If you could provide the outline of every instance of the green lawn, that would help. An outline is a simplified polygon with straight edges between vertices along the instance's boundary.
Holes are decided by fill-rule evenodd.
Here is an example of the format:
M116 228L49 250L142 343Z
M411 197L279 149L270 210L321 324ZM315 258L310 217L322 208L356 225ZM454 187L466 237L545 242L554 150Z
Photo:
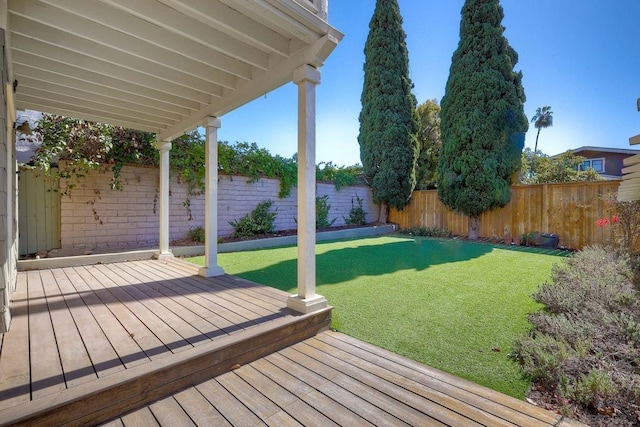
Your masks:
M530 383L521 377L518 366L507 358L515 338L528 328L527 315L540 307L530 296L543 283L549 279L551 268L562 257L530 251L455 240L387 236L372 238L319 243L317 247L317 293L324 295L335 308L333 312L333 327L339 331L518 398L523 398ZM219 263L227 273L294 293L296 288L296 247L285 247L253 251L219 254ZM203 256L189 260L203 265Z

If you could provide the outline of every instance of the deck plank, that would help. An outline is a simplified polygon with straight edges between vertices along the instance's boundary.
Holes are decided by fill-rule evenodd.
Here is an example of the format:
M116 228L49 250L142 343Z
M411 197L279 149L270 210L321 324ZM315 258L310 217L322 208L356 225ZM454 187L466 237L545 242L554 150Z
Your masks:
M203 319L210 323L218 330L224 333L231 333L241 329L238 325L217 313L208 300L204 298L205 292L196 288L185 287L182 281L158 270L154 270L150 269L148 263L136 263L135 266L139 272L145 274L150 280L154 280L160 292L166 297L175 298L174 300L190 310L196 319Z
M127 274L141 283L136 288L151 298L154 302L163 306L168 314L161 316L169 325L180 333L192 345L197 345L207 340L214 339L220 335L221 327L217 324L208 320L216 314L192 302L189 298L173 290L175 279L167 279L158 274L146 272L134 262L129 265L108 266L115 273ZM152 287L147 283L153 283Z
M150 360L135 340L133 340L129 333L114 314L88 285L84 278L93 279L85 274L78 274L84 270L75 267L64 268L65 272L96 320L98 324L104 325L103 330L111 345L126 368L130 368L147 362Z
M192 325L188 320L191 316L190 312L174 302L171 298L167 298L159 292L156 285L151 286L139 278L135 272L131 270L127 263L122 263L122 265L116 264L107 264L94 266L96 269L119 280L124 280L129 284L125 288L128 293L160 318L172 329L180 335L181 339L178 343L186 343L190 346L196 345L207 339L202 332Z
M190 348L193 344L188 337L198 334L197 330L178 317L162 303L156 299L142 282L122 271L109 268L110 265L92 266L90 271L105 284L108 279L114 284L111 291L117 299L135 315L145 327L149 334L153 334L155 345L150 351L154 351L155 355L164 356L168 351L175 352Z
M277 382L262 373L251 364L241 369L238 369L235 373L274 403L284 410L295 419L303 425L308 425L339 426L337 424L320 412L283 387Z
M55 269L53 274L58 284L61 293L70 311L72 317L79 332L82 337L95 371L98 377L104 376L126 369L115 351L105 333L92 314L90 310L85 304L81 296L77 293L65 271L61 269Z
M173 396L172 396L156 402L149 406L153 415L161 426L197 427L196 425L189 416L183 409Z
M261 316L266 316L281 308L282 306L265 302L251 294L245 294L235 289L225 286L217 279L215 281L207 281L203 276L192 276L191 279L208 285L212 290L215 289L216 294L232 303L250 310ZM175 271L168 267L165 271L175 277L185 277L179 272Z
M174 395L176 400L189 415L196 425L203 426L217 426L226 427L231 425L210 403L194 386Z
M3 334L3 347L0 356L0 402L2 407L10 407L30 400L30 368L29 357L25 357L29 352L29 350L27 274L19 274L17 280L16 290L12 296L12 318L10 332ZM22 355L22 357L15 356Z
M345 374L385 394L443 422L453 422L457 425L474 425L513 426L513 424L479 410L445 394L420 385L409 379L397 375L366 360L353 356L341 350L326 344L319 340L311 339L306 342L308 346L319 351L309 351L305 346L300 346L300 350L335 367ZM332 356L340 364L330 360Z
M139 410L126 415L121 419L125 427L160 427L160 425L157 421L148 407L146 407Z
M119 286L111 280L111 278L101 273L91 266L84 267L76 267L76 270L94 292L108 310L116 317L118 322L123 326L129 336L129 340L135 342L145 357L152 360L159 357L163 357L169 350L154 333L138 316L127 304L119 299L116 294L120 294L122 290L121 286L128 286L128 284L123 284Z
M335 333L327 333L317 337L322 341L336 343L340 341L351 347L349 351L364 359L373 359L380 365L390 366L402 375L415 379L425 385L431 387L442 387L443 391L462 401L488 411L493 411L499 416L512 419L522 423L539 421L554 426L559 420L560 416L477 384L427 366L343 334ZM518 414L522 414L523 418Z
M215 309L217 313L232 322L247 327L257 325L264 316L248 308L244 305L235 304L234 300L227 298L227 295L214 285L214 281L207 281L197 276L184 277L176 281L174 284L193 291L198 290L204 292L204 298L217 306Z
M313 374L317 374L331 380L319 385L318 390L340 403L369 422L375 425L411 425L440 426L444 424L408 406L402 402L391 399L386 395L367 385L353 380L334 367L317 360L302 351L299 346L283 349L280 353L292 361L302 366Z
M281 411L280 407L268 399L257 390L243 381L233 372L229 372L216 378L217 382L223 386L228 392L232 394L247 407L257 416L265 422L270 417Z
M264 426L267 425L263 422L250 410L232 394L227 391L220 383L215 380L210 380L195 387L225 418L230 424L237 426Z
M103 424L102 427L124 427L124 424L120 418L117 419L107 423Z
M295 365L277 353L255 362L252 365L263 374L279 384L293 394L320 412L324 414L339 425L348 425L369 426L373 425L347 409L340 403L323 394L311 385L306 383L300 379L303 375L295 369ZM292 371L290 373L272 362L279 361L281 365ZM323 384L327 380L321 380L317 383L311 379L310 383Z
M67 387L72 387L97 378L95 370L79 331L59 287L52 270L41 271L41 277L53 326L65 380Z
M59 392L66 389L63 372L52 323L44 291L40 271L32 271L27 274L28 283L29 311L29 336L31 363L31 388L32 398L37 398Z

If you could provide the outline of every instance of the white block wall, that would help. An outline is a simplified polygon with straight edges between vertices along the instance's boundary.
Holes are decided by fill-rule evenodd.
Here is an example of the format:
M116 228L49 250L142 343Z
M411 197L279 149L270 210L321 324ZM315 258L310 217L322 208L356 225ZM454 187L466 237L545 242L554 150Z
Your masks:
M63 196L61 202L61 241L62 249L80 248L85 249L157 246L159 229L157 207L159 172L153 168L125 167L120 174L125 188L121 191L109 190L110 172L95 172L78 181L68 196ZM296 188L292 188L290 197L279 199L279 180L263 178L251 184L248 177L220 175L218 203L218 232L221 237L229 236L233 231L229 221L238 219L251 211L262 201L271 199L274 203L271 209L277 209L276 230L297 229L294 219L297 211L297 201ZM183 204L187 198L187 187L172 178L170 190L170 241L186 237L189 230L196 227L204 227L204 194L190 198L191 221L189 211ZM352 199L356 205L356 195L362 199L367 222L377 222L379 208L373 202L370 188L366 186L344 187L337 191L333 183L317 183L317 196L329 195L329 220L336 218L334 226L345 225L344 217L348 217ZM66 185L64 180L61 184L62 191Z

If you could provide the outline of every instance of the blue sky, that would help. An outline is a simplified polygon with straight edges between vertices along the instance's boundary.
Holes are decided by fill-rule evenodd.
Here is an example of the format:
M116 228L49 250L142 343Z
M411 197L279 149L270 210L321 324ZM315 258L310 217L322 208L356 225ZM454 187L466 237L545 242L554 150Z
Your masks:
M526 97L525 112L530 120L538 106L550 105L554 113L554 127L541 130L539 148L548 155L583 146L630 148L628 138L640 133L640 113L636 109L636 101L640 96L640 45L638 41L640 10L640 0L538 0L534 2L519 0L503 0L505 36L520 56L515 69L522 71ZM340 166L360 163L358 137L360 102L363 81L364 45L376 0L329 0L329 22L346 35L322 68L322 82L317 91L317 161L332 161ZM411 77L418 102L443 96L453 53L458 44L460 16L463 0L399 0L408 45ZM297 98L295 85L290 83L223 117L218 139L231 142L240 141L255 142L272 153L289 157L297 151ZM534 147L536 129L531 124L525 146Z

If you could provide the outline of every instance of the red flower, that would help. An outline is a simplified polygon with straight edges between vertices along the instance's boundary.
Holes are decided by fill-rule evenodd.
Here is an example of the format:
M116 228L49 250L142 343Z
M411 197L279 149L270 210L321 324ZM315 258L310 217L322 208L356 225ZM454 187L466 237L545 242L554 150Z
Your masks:
M607 218L601 218L596 221L597 226L602 227L604 227L608 225L609 223L609 219Z
M619 222L619 218L618 215L613 215L611 218L611 222L614 223L615 223Z

